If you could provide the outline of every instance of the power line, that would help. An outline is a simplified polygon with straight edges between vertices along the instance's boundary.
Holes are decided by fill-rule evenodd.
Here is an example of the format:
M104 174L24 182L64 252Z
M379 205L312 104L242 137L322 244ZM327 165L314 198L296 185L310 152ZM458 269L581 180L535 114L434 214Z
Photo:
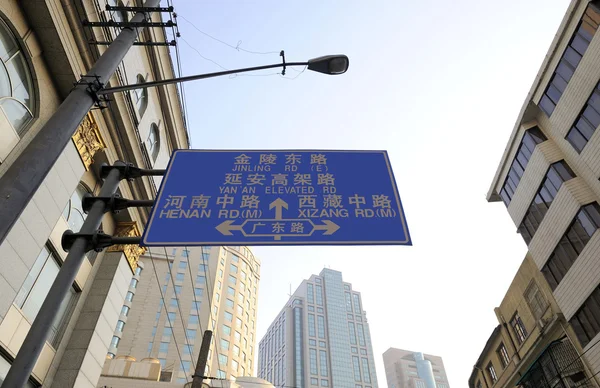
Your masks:
M186 345L189 351L190 348L190 343L187 331L184 324L184 317L181 310L181 305L179 301L178 294L176 288L175 282L173 278L172 266L168 264L168 269L170 277L174 287L174 293L178 311L181 319L182 327L184 334ZM166 251L166 247L162 247L164 248L165 256L168 262L168 255ZM186 266L190 267L189 266L189 259ZM186 374L186 383L188 378ZM183 362L181 366L183 369ZM174 265L174 260L173 263Z
M248 50L240 47L242 43L242 40L239 40L235 46L234 46L215 37L201 30L193 23L183 16L181 15L176 15L183 19L195 29L202 34L220 43L237 51L242 51L250 54L263 55L269 55L276 54L278 55L280 51L273 51L263 52Z
M181 365L183 365L183 361L181 357L181 353L180 353L176 338L174 334L173 326L170 318L168 312L167 308L166 303L158 275L155 264L151 249L148 249L155 276L163 304L164 309L167 315L167 319L169 323L169 327L171 332L171 337L175 345L178 357ZM167 259L168 261L168 256Z
M211 307L213 298L212 299L211 291L212 287L210 283L212 276L209 263L208 264L204 252L204 246L201 249L203 265L207 272L206 280L207 282L207 290L209 302L209 315L210 319L215 321L215 325L213 327L216 339L216 343L215 348L221 345L221 340L219 337L219 326L217 322L216 316L213 316L214 312ZM217 364L220 368L220 362L217 351ZM219 263L218 259L219 255L217 255L217 267ZM216 279L217 273L215 273L215 281Z

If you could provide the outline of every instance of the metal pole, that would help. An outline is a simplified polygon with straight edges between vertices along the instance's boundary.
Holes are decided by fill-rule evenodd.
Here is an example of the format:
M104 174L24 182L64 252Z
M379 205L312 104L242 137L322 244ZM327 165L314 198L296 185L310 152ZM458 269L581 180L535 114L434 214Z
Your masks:
M83 236L75 240L34 321L1 387L23 387L26 383L42 350L56 316L63 301L73 283L85 256L86 250L86 240ZM97 200L92 206L81 228L81 233L94 233L99 227L105 211L105 203ZM107 176L100 192L100 196L111 196L116 192L120 181L120 173L119 169L113 169Z
M87 90L88 85L80 84L72 90L53 115L39 131L0 179L0 237L0 244L2 243L70 140L76 129L95 102L96 96ZM107 83L137 37L137 30L125 27L85 76L91 81L95 81L96 75L101 83ZM146 20L146 15L142 12L137 12L131 21L140 22ZM159 5L160 0L147 0L145 6L154 7Z
M161 86L178 83L215 77L239 73L255 71L281 67L288 66L307 66L309 62L292 62L290 63L284 63L239 69L196 75L176 78L164 80L154 81L131 85L127 85L105 88L97 93L99 94L109 94L142 88Z
M196 367L191 388L202 388L203 378L205 373L208 356L209 351L212 338L212 331L206 330L204 332L200 350Z

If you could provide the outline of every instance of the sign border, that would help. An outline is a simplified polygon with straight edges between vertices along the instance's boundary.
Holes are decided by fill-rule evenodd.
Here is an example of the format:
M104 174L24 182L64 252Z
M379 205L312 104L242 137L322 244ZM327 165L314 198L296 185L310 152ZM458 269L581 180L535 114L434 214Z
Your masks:
M263 152L307 152L350 153L367 153L374 154L381 153L384 158L394 193L398 206L398 211L401 219L401 223L406 239L404 240L380 241L325 241L303 242L286 241L260 242L245 241L217 242L206 242L189 244L189 242L152 242L148 244L146 240L149 231L152 225L157 208L157 201L153 207L144 229L140 246L150 247L163 246L167 247L194 246L279 246L283 245L298 246L312 246L335 245L349 246L358 245L401 245L412 246L412 241L406 220L404 211L387 151L383 150L335 150L313 149L246 149L242 150L234 149L226 149L222 150L214 149L178 149L173 151L155 199L156 202L162 195L164 187L178 153L184 153L199 152L208 153L213 152L218 153Z

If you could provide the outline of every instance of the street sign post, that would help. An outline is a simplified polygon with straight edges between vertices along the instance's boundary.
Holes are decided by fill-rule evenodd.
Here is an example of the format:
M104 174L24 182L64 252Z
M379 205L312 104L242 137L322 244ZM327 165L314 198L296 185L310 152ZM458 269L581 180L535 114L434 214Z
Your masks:
M263 151L247 150L178 150L173 153L142 239L143 246L260 245L411 245L410 235L387 153L383 151L340 151L306 150Z

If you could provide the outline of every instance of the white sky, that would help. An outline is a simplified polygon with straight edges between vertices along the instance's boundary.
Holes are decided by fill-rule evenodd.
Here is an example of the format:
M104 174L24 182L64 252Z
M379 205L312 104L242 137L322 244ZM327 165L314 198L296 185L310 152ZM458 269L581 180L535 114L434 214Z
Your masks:
M350 58L350 69L344 76L332 77L306 71L293 81L278 76L218 78L187 84L186 90L192 139L194 148L283 149L388 149L413 240L414 247L260 247L253 250L262 259L258 327L258 340L289 297L289 290L325 266L337 269L362 295L371 328L379 386L387 387L381 354L391 346L443 356L451 387L466 387L471 370L496 322L494 314L527 250L502 203L486 203L485 196L522 104L569 3L565 0L509 0L502 2L474 0L437 0L427 1L381 0L316 1L232 0L207 1L175 0L176 11L203 31L235 46L256 51L286 50L287 61L303 60L326 54L346 53ZM187 75L221 70L213 63L201 58L198 52L225 67L235 68L280 62L279 54L255 55L239 52L200 34L190 23L179 17L183 71Z

